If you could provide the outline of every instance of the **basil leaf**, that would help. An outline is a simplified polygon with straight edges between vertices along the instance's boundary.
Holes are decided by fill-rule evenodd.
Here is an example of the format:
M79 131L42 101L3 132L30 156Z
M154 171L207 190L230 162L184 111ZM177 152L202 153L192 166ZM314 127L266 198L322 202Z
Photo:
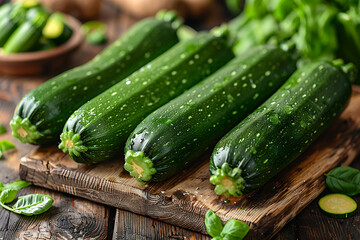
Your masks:
M50 196L42 194L30 194L23 196L19 197L17 202L13 205L11 211L28 216L37 215L45 212L52 207L53 200Z
M1 192L0 199L1 203L8 203L12 202L15 198L17 193L17 190L11 189L6 189Z
M13 201L16 197L17 191L32 184L22 180L17 180L4 186L0 181L0 192L1 190L0 199L0 205L6 209L10 211L28 216L37 215L42 213L48 210L52 206L53 200L50 196L42 194L31 194L24 196L19 197L16 203L11 208L4 204L9 203Z
M9 141L5 140L1 140L0 143L0 158L2 157L2 153L8 150L15 148L15 145Z
M205 217L205 223L206 229L208 233L210 236L216 238L214 237L220 236L221 231L223 230L223 226L221 221L219 217L211 210L209 209L206 214Z
M23 188L27 187L31 185L31 183L23 180L17 180L11 183L7 184L6 184L1 187L1 184L0 187L0 191L9 189L13 190L17 190L17 191Z
M360 171L354 168L350 167L342 166L344 167L339 167L332 170L327 174L326 175L326 183L330 190L336 193L341 193L349 196L353 196L360 193Z
M7 130L4 125L0 124L0 134L3 134L7 132Z
M223 240L240 240L244 238L247 234L250 229L250 226L245 223L234 219L230 219L225 225L220 235L221 236Z

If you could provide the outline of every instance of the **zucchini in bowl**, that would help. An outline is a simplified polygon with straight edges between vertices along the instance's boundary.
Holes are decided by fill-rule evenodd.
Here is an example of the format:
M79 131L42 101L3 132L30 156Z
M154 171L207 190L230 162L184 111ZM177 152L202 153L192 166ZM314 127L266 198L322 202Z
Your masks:
M171 18L167 15L166 20L153 18L143 20L138 23L122 36L88 63L65 72L49 80L29 93L21 100L16 109L12 120L10 124L12 129L12 135L24 143L41 144L41 145L59 142L59 137L66 122L70 115L78 108L89 100L125 78L167 50L178 42L175 23L177 17Z

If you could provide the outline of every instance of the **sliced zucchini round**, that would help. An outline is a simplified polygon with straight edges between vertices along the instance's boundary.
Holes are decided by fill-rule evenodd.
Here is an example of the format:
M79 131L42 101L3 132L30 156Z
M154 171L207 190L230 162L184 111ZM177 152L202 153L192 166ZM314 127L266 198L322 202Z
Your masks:
M58 20L58 19L53 18L49 18L49 19L43 30L43 34L46 38L53 39L57 38L63 33L64 29L64 24L63 22Z
M346 195L337 193L332 193L334 194L329 194L321 198L318 203L320 207L321 210L327 215L331 217L338 218L348 218L356 214L357 206L357 204L354 199Z

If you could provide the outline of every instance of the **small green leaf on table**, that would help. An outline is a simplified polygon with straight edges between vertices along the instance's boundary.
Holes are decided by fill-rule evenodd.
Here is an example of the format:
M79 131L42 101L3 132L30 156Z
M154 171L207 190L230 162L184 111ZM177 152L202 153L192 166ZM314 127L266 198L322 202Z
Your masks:
M3 203L10 203L15 199L17 192L17 190L11 189L7 189L2 191L0 197L0 201Z
M2 153L11 149L15 148L15 145L9 141L7 140L1 140L0 143L0 158L2 158Z
M326 175L326 183L329 188L332 192L346 194L344 195L352 196L356 195L360 193L360 171L354 168L345 166L341 166L343 167L338 167L332 170L327 174Z
M211 210L208 210L205 216L205 223L206 229L209 235L215 238L216 236L220 236L222 229L223 231L223 226L221 221L219 217Z
M19 197L17 202L12 206L12 211L16 213L21 214L28 216L37 215L45 212L52 207L53 200L50 196L42 194L30 194L23 196Z
M3 134L7 132L7 130L4 125L0 124L0 134Z
M17 180L13 182L8 184L2 185L4 184L0 183L0 192L8 189L14 190L18 190L17 191L23 188L27 187L31 185L31 183L23 180Z
M240 240L244 238L250 230L250 226L245 223L238 220L232 219L231 219L223 226L221 221L219 217L211 210L208 210L205 216L205 224L207 231L212 238L213 236L212 240Z
M220 235L220 238L221 236L223 240L239 240L244 238L247 234L250 229L250 226L245 223L238 220L232 219L230 219L225 225Z
M37 215L45 212L52 207L53 200L50 196L42 194L31 194L19 197L16 203L11 207L4 204L10 203L14 200L18 191L19 190L28 186L32 184L22 180L17 180L8 184L4 184L0 182L0 205L4 208L15 213L24 215L29 216Z

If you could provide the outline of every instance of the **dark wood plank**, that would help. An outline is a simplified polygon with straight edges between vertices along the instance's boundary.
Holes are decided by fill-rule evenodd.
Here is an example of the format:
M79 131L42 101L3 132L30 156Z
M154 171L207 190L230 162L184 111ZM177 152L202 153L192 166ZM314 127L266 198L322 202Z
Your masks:
M333 239L331 240L346 239L360 239L360 215L358 214L348 219L333 219L323 214L320 210L318 204L319 198L331 192L327 188L295 218L284 227L274 238L274 240L280 240L295 239L304 240L309 239L326 240ZM353 162L351 166L360 170L360 155ZM353 197L358 204L360 204L360 195Z
M327 217L321 212L318 206L318 200L326 194L330 193L329 189L326 189L316 200L312 202L310 206L304 210L304 212L297 220L298 227L299 237L303 239L309 239L310 237L314 239L335 239L360 239L360 215L358 214L348 219L335 219ZM358 157L351 166L355 168L360 169L360 157ZM360 201L360 196L358 195L354 197L359 207Z
M357 215L349 219L336 219L328 217L324 217L324 214L320 210L318 206L318 198L317 201L313 201L310 207L304 211L304 214L297 219L298 228L297 231L300 239L316 239L323 240L334 239L332 240L341 239L360 239L360 216ZM321 196L331 192L325 191Z
M2 209L0 211L0 239L75 239L107 239L108 220L109 214L109 209L90 201L79 198L75 198L66 194L58 193L39 188L31 187L19 191L19 195L23 195L33 193L49 194L54 200L53 207L45 213L37 216L29 217L15 214Z
M80 238L85 239L107 239L108 221L110 209L111 208L79 198L75 198L65 194L58 193L40 188L34 187L30 187L19 191L19 195L23 195L31 193L41 193L51 195L54 199L54 206L47 212L39 216L31 217L21 216L0 208L0 239L76 239ZM0 135L0 140L9 140L15 144L18 149L9 151L4 154L5 159L0 161L0 182L7 183L19 179L18 171L20 158L36 146L22 144L11 136L10 130L8 126L17 102L20 100L23 95L41 83L42 79L34 79L31 81L26 81L0 77L0 122L6 126L8 130L7 134Z
M320 197L329 192L327 188L320 196L306 207L300 214L287 224L273 239L276 240L306 240L310 239L325 240L334 239L332 240L345 239L360 239L360 228L358 227L360 223L360 214L348 219L332 219L320 212L319 208L317 203ZM161 224L157 226L158 221L122 210L117 209L113 239L191 239L195 240L206 239L210 239L209 237L201 234L191 235L192 232L163 223L159 222ZM360 157L358 157L351 166L360 169ZM360 196L355 196L355 200L360 204ZM141 228L137 227L141 224Z
M113 235L113 239L121 240L126 239L149 240L156 239L160 240L165 239L173 240L177 239L200 240L210 240L210 237L197 233L177 227L167 224L157 220L142 216L126 211L118 209L116 213L114 231Z
M349 165L359 153L360 137L360 88L354 86L354 92L349 105L338 121L304 154L274 179L262 188L239 198L230 198L228 203L224 203L225 198L216 195L213 191L213 187L209 182L208 161L203 162L200 166L183 172L170 180L159 183L151 183L145 186L141 186L123 170L122 160L118 159L97 165L85 165L76 163L67 156L54 147L37 149L22 159L20 169L20 174L22 178L32 182L36 185L72 194L164 221L168 223L204 233L206 232L203 220L206 212L209 208L215 211L223 221L233 218L247 222L252 228L250 235L251 239L270 238L274 235L322 192L325 187L323 174L338 165Z
M10 212L0 208L0 239L106 239L112 235L113 223L113 219L111 208L103 205L80 198L35 187L30 187L20 191L19 195L34 193L39 193L48 194L53 197L55 201L53 207L47 212L39 216L31 217L21 216ZM84 43L78 52L69 59L68 63L56 72L51 75L38 77L26 77L16 78L5 76L0 76L0 123L6 126L8 131L6 134L0 135L0 140L9 140L15 144L17 148L4 154L5 159L0 161L0 182L7 183L19 179L19 159L36 147L35 146L21 143L16 139L11 136L9 124L16 106L23 96L51 77L65 70L84 63L91 59L105 47L103 46L91 46ZM101 19L105 22L113 22L112 26L109 30L109 43L114 40L123 28L123 25L116 24L120 11L110 6L105 4L102 12Z

